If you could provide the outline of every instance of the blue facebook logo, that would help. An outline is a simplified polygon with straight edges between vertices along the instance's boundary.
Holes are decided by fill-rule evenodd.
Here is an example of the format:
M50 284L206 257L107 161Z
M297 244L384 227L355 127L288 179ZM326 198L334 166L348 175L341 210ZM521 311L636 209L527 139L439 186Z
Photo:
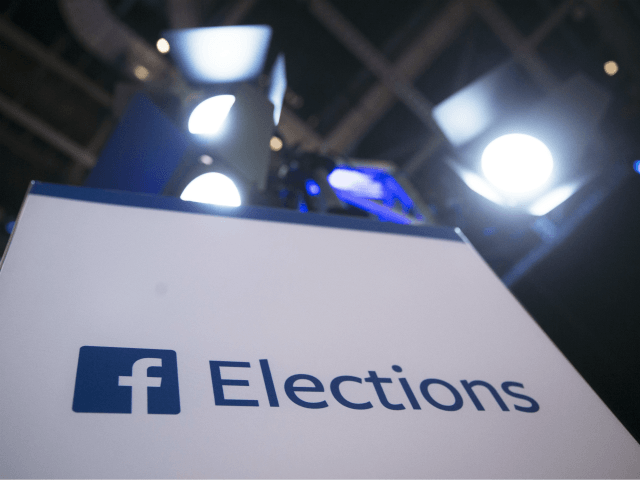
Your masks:
M171 350L142 349L84 346L80 348L73 403L73 410L77 412L108 413L163 414L178 414L180 409L176 352Z

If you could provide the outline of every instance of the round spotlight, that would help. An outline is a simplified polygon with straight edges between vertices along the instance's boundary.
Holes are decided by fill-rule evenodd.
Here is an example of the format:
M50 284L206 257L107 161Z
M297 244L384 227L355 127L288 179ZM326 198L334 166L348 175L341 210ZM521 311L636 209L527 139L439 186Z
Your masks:
M544 143L532 136L521 134L508 134L500 137L492 141L485 149L482 155L481 162L482 170L487 179L496 187L508 193L516 194L529 192L543 185L549 178L553 169L553 161L551 153Z
M607 61L604 65L604 70L607 75L611 76L615 75L618 71L619 69L618 64L614 61Z
M200 103L192 112L189 118L188 125L188 129L192 134L213 135L218 132L235 101L235 96L231 95L218 95L207 99Z
M640 174L640 160L636 160L633 165L634 170L639 174Z
M157 42L156 45L157 49L160 53L165 54L169 52L170 50L170 45L168 41L164 38L160 38Z
M180 196L182 200L213 204L216 205L237 207L241 205L241 200L239 192L233 181L228 177L220 173L214 172L210 172L201 175L192 180L185 188Z

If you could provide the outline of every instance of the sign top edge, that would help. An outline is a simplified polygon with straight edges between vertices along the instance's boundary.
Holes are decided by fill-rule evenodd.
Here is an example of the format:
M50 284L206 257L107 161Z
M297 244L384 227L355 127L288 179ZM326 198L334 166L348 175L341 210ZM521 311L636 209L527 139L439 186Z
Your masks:
M256 206L225 207L181 200L174 197L73 186L39 182L34 181L27 195L37 195L115 205L228 217L298 224L313 226L340 228L344 229L417 236L468 243L458 228L409 225L403 225L344 216L313 213L303 213L286 209Z

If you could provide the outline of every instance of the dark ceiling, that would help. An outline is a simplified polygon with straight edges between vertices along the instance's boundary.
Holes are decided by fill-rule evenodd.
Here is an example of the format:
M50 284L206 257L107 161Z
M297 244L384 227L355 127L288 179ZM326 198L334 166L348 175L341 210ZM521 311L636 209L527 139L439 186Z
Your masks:
M640 253L640 178L631 167L640 157L640 4L632 0L430 0L236 0L5 0L0 3L0 199L0 249L9 240L3 225L15 219L30 180L75 184L83 182L122 112L117 86L146 87L133 75L132 66L138 63L148 67L147 85L166 89L172 62L153 48L163 29L240 24L268 24L274 28L274 46L286 54L289 86L279 132L288 147L328 155L391 161L398 175L413 187L423 210L439 225L460 226L474 246L632 434L640 440ZM600 158L605 166L587 185L557 209L540 218L498 207L467 188L445 163L454 152L430 119L431 108L479 77L511 59L527 79L532 97L543 95L579 71L612 94L612 102L586 155ZM613 77L605 74L602 64L614 59L621 68ZM274 165L286 160L274 155ZM96 42L101 27L106 35Z

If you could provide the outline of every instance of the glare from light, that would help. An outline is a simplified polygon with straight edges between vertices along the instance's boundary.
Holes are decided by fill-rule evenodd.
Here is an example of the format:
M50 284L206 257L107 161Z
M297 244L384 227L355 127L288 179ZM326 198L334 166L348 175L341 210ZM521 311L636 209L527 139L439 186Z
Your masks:
M213 163L213 158L209 155L204 154L199 157L199 160L202 164L207 165L212 165Z
M578 185L566 185L555 189L548 193L538 200L529 208L529 212L533 215L537 216L541 216L545 215L557 207L571 196L577 189Z
M199 83L221 83L247 81L255 78L260 75L266 59L272 34L272 30L269 26L261 25L243 26L209 27L175 30L164 32L164 36L170 42L174 57L181 71L189 80Z
M225 206L237 207L241 205L241 198L238 190L235 184L229 177L217 172L210 172L201 175L192 180L185 188L180 196L182 200Z
M636 160L634 163L633 167L636 172L640 174L640 160Z
M433 109L433 116L447 138L455 147L463 144L480 134L495 120L495 108L492 108L491 102L483 88L479 85L468 87L444 101Z
M165 54L169 52L170 50L170 45L168 41L164 38L161 38L157 41L156 46L157 48L160 53Z
M611 76L615 75L618 71L619 69L618 64L614 61L607 61L604 65L604 70L607 75Z
M283 146L283 142L279 137L275 136L273 136L270 140L270 147L272 151L277 152L281 150Z
M190 116L188 123L188 129L192 134L209 135L213 135L218 132L235 101L234 95L218 95L207 99L200 103L193 111Z
M320 192L320 186L312 179L308 179L305 183L305 187L307 192L310 196L317 196Z
M341 168L336 168L329 174L327 178L331 186L336 189L349 191L359 196L379 199L384 197L384 190L382 185L364 173L349 169Z
M488 180L499 189L512 194L521 194L530 192L542 186L549 178L553 169L553 159L551 153L544 143L537 139L528 135L520 134L508 134L500 137L492 141L484 150L481 160L482 171Z
M500 196L483 178L470 171L462 169L457 169L459 175L466 185L472 190L493 202L500 205L504 204L504 200Z
M137 65L134 69L134 74L138 79L142 81L146 80L149 76L149 70L145 67L141 65Z
M279 54L272 68L268 98L274 106L273 119L274 117L274 125L278 125L281 113L287 87L286 72L285 59L283 54Z

